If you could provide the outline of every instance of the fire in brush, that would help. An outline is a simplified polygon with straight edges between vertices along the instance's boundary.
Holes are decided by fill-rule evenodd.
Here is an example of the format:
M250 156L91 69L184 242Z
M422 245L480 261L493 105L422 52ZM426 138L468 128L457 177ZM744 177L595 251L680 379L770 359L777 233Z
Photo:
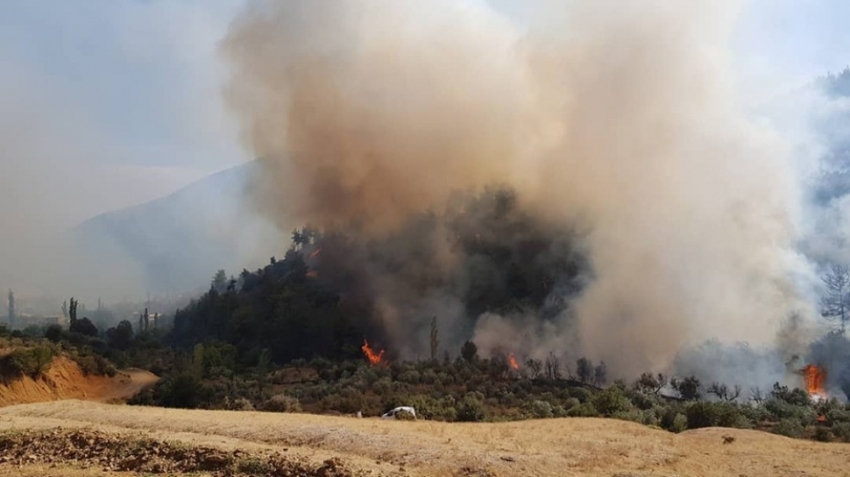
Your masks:
M385 352L383 349L376 353L370 346L367 340L364 339L364 343L361 348L367 358L372 365L376 365L381 363Z
M510 352L507 360L510 367L514 370L519 370L519 365L516 358L514 353Z

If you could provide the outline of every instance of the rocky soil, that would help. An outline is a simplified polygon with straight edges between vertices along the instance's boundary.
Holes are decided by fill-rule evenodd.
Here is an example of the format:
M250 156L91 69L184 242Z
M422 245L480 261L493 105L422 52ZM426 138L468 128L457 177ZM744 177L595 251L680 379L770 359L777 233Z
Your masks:
M123 472L161 474L203 473L214 476L333 477L358 477L366 475L349 469L340 458L329 459L317 466L302 458L287 456L286 451L273 453L251 453L239 450L225 451L209 447L184 445L178 442L167 442L154 439L111 434L85 429L57 429L48 431L10 431L0 434L0 466L62 465L88 469L100 469L104 472L118 471Z

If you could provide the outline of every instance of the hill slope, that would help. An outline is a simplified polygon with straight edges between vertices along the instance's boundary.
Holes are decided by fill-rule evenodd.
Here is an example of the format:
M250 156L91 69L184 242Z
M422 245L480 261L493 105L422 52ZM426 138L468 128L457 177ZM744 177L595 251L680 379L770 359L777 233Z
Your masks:
M849 445L820 443L791 439L755 431L710 428L674 434L623 421L573 418L491 424L452 424L424 421L410 422L292 414L271 414L250 412L198 411L119 406L73 401L64 401L0 408L0 429L81 428L177 440L196 445L216 445L225 449L276 450L291 455L320 460L337 456L347 467L387 475L442 476L633 476L656 475L698 476L819 476L846 475ZM723 435L735 437L734 443L724 444ZM9 470L0 464L0 475Z
M77 363L67 357L61 356L54 359L47 371L37 379L25 376L10 382L0 384L0 406L68 399L88 399L105 401L113 399L122 399L131 397L144 387L155 383L158 378L149 372L140 370L131 370L120 372L113 377L86 375Z
M109 269L114 263L124 267L129 262L138 266L145 285L153 292L180 292L204 288L216 270L223 268L234 271L250 265L256 251L251 249L269 229L267 224L245 213L244 192L257 166L255 161L214 174L170 195L144 204L99 215L81 224L74 229L75 238L84 253L101 268L99 273L118 277L118 271ZM275 250L263 250L261 258L265 261Z

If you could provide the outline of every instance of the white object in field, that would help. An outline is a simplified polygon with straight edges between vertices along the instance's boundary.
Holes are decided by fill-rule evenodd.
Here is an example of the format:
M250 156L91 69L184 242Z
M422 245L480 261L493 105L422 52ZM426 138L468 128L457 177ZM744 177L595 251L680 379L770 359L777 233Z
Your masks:
M415 419L416 415L415 409L412 407L406 406L402 406L393 409L386 413L382 415L382 418L387 419L395 419L397 413L404 411L410 413Z

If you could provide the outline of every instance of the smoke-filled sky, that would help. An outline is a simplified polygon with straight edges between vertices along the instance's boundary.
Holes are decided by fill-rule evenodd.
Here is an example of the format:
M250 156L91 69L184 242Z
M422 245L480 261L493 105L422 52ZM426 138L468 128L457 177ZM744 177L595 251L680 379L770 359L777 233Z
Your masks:
M816 270L796 246L804 236L805 188L798 154L804 135L792 136L752 113L758 103L750 82L763 72L741 66L747 51L740 49L742 21L751 13L743 2L524 2L521 11L474 1L319 2L254 0L233 25L222 50L233 69L225 97L239 118L246 147L265 159L262 184L256 188L257 208L287 231L298 222L358 231L359 237L386 237L423 211L440 209L456 190L479 189L493 183L509 184L532 221L560 230L572 225L583 231L581 241L591 263L586 288L553 323L536 310L456 318L473 320L475 341L485 350L512 345L526 355L560 351L577 336L581 352L626 373L668 365L679 348L709 338L779 346L801 354L807 338L787 323L792 315L814 320ZM424 288L414 271L409 289L377 260L367 259L360 268L375 269L369 293L383 308L380 317L394 342L414 344L420 340L405 334L439 302L445 310L455 309L477 278ZM443 262L422 260L420 250L391 240L400 268L441 267ZM790 87L791 78L762 79L759 93ZM446 262L473 260L466 252L452 250ZM451 249L437 233L426 248ZM495 265L488 275L503 273ZM425 309L410 305L420 299Z
M243 0L125 1L57 2L49 0L13 0L0 3L0 148L0 288L38 288L41 282L52 282L46 291L65 294L62 284L82 279L70 273L57 277L61 253L44 253L49 238L89 217L162 196L208 174L246 161L257 153L239 139L240 119L229 113L221 95L230 66L220 54L221 43L231 29L231 23L247 6L262 3ZM850 60L842 56L850 49L850 37L841 21L850 15L850 6L839 0L800 2L792 0L752 0L742 8L717 6L718 20L733 31L729 34L733 79L743 86L747 100L757 103L806 82L818 75L843 68ZM494 0L457 2L488 13L480 28L490 28L493 17L519 35L526 26L536 24L540 10L528 6L547 2ZM597 2L548 2L571 15L577 11L598 23L589 28L607 28L605 18L628 22L620 10L633 2L603 2L596 12L579 7ZM507 39L506 35L479 36L467 51L487 51L487 39ZM507 85L493 82L491 90L481 91L481 102L509 92L497 89ZM493 45L493 56L480 61L504 61L498 54L503 45ZM410 21L410 29L434 20L428 16ZM498 66L500 72L511 71L511 63ZM451 14L430 8L431 15ZM665 2L646 2L651 9ZM600 31L590 31L592 38L600 38ZM603 72L617 74L614 65ZM729 11L734 18L720 18ZM462 18L461 24L475 28ZM137 284L129 279L128 289Z

